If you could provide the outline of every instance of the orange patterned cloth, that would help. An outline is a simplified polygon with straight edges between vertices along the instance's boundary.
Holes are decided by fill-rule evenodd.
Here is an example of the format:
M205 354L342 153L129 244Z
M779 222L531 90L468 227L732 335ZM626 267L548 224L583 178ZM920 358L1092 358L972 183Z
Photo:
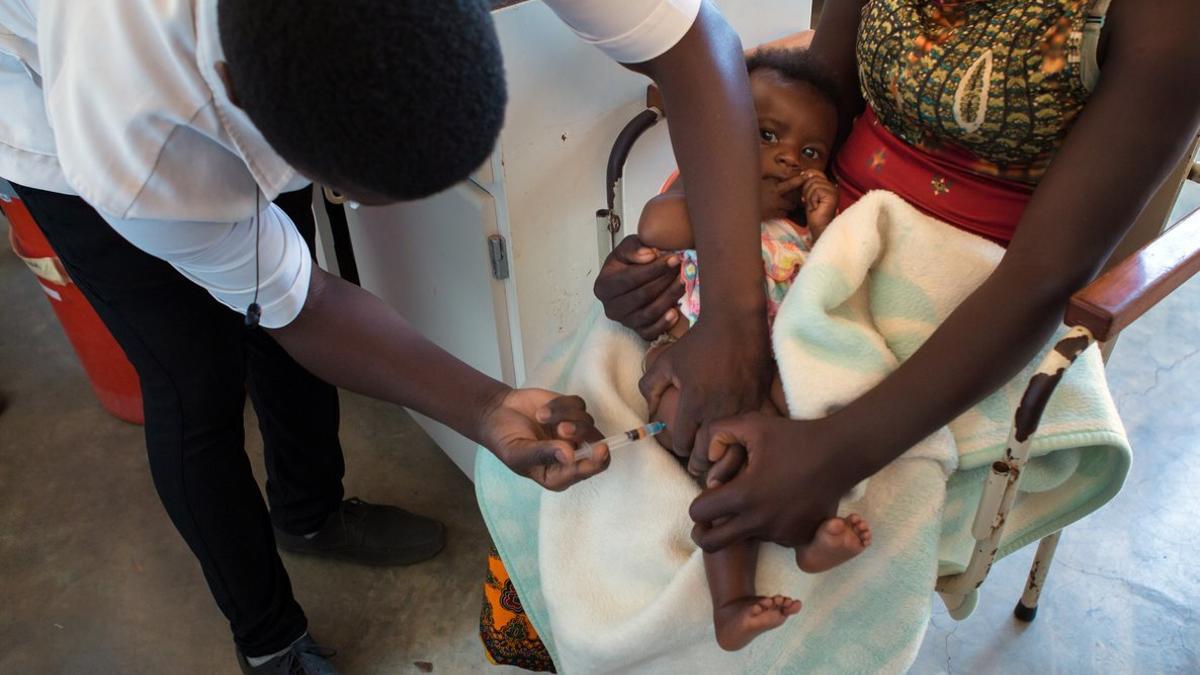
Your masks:
M537 631L526 615L507 571L494 545L488 555L488 573L484 585L484 595L480 620L480 635L489 661L496 665L510 665L537 672L556 672L553 662Z

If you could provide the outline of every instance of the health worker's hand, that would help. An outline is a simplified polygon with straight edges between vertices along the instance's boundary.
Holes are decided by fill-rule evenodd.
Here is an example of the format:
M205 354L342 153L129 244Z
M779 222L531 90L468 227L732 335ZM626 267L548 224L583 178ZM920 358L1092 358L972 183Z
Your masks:
M530 478L547 489L561 491L606 469L609 463L608 448L603 445L596 446L588 459L575 461L574 452L580 442L601 440L602 436L597 430L583 400L576 396L564 396L542 389L511 389L487 408L480 426L484 445L515 473Z

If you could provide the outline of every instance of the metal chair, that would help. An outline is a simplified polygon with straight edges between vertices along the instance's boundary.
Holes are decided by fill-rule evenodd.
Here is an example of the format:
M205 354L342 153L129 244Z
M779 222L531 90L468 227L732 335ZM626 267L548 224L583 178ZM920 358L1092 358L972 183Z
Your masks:
M971 531L977 542L970 563L964 573L939 578L936 587L952 617L960 620L969 615L977 599L977 591L993 563L1008 513L1018 492L1022 470L1029 456L1031 437L1062 374L1086 348L1099 341L1107 359L1118 333L1200 271L1200 208L1193 211L1172 228L1162 232L1185 180L1200 181L1200 165L1193 163L1200 137L1196 139L1178 167L1165 181L1111 257L1106 271L1070 299L1063 320L1071 329L1046 356L1024 392L1014 420L1004 459L992 464ZM1017 619L1028 622L1035 618L1038 603L1062 530L1041 539L1022 595L1013 612Z

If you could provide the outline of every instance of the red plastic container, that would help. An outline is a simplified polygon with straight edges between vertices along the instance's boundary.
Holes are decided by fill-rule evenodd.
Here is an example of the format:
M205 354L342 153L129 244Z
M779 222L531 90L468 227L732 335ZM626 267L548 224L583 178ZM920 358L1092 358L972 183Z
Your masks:
M96 395L103 407L119 419L138 424L144 423L142 399L138 377L121 348L78 288L70 280L56 254L21 201L10 194L0 193L0 209L11 224L9 235L12 248L36 276L89 378Z

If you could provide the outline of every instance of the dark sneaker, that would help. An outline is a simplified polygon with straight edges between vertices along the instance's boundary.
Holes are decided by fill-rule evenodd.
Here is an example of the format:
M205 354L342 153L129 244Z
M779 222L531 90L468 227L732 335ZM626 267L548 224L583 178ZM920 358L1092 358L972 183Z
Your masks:
M339 675L328 660L336 654L335 650L320 646L310 636L305 635L286 652L256 667L250 665L240 650L236 650L238 664L244 675Z
M440 522L391 506L370 504L355 497L344 501L312 539L275 530L276 540L279 548L292 553L330 558L378 566L408 565L429 559L441 551L445 544L445 528Z

